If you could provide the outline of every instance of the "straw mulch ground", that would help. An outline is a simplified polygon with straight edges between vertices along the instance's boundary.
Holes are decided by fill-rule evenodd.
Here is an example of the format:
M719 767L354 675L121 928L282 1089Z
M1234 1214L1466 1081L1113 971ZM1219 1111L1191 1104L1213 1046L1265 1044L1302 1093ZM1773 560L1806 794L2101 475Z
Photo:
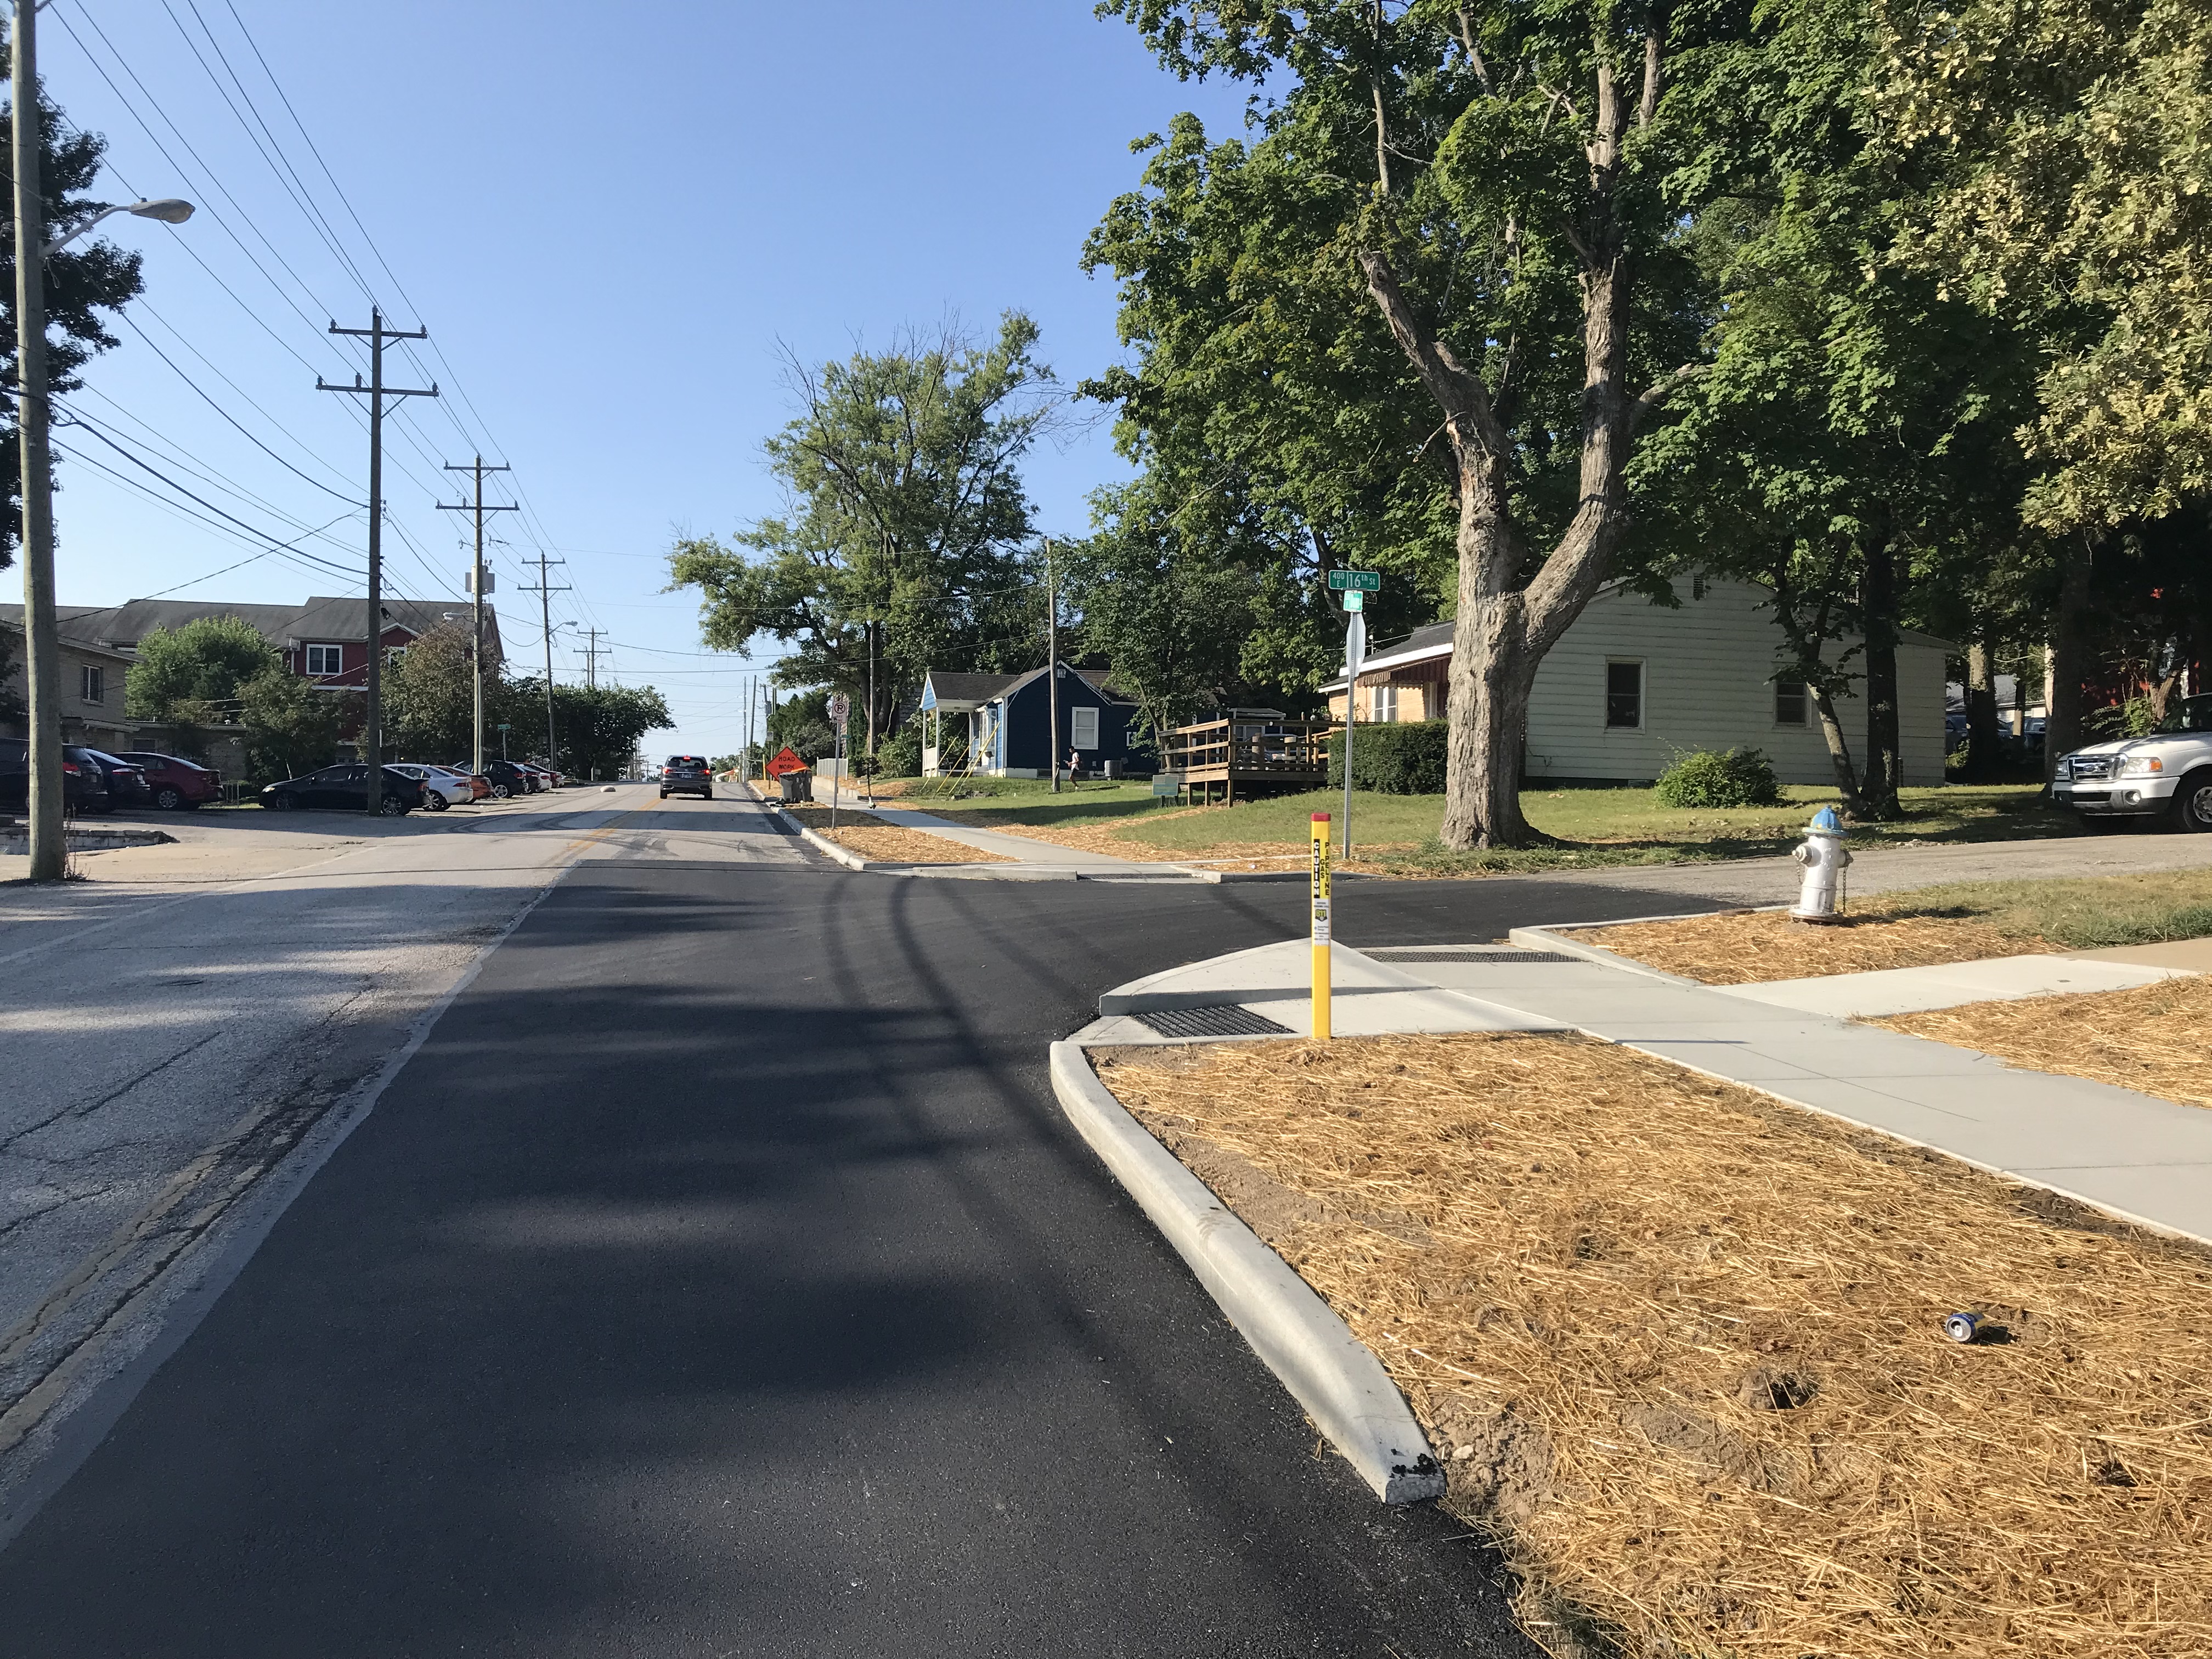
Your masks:
M1524 1621L1554 1653L1656 1659L2203 1659L2212 1635L2212 1252L2134 1234L2078 1207L1612 1046L1572 1038L1472 1036L1207 1045L1102 1054L1103 1079L1312 1283L1392 1370L1451 1473L1448 1506L1498 1543L1522 1577ZM1954 1346L1937 1327L1954 1310L1988 1314L1999 1340Z
M923 831L885 824L867 817L863 811L848 807L839 810L837 830L831 831L830 807L799 805L784 808L799 822L866 860L887 862L923 864L953 864L1012 862L1016 860Z
M1943 1010L1894 1016L1868 1022L1984 1052L2022 1067L2077 1075L2191 1105L2212 1108L2212 976L2196 975L2128 990L2059 995L2014 1001L1975 1003Z
M1682 921L1571 931L1565 936L1611 951L1660 969L1710 984L1736 984L1970 961L2050 950L2053 946L2039 938L2024 938L1973 919L1862 914L1830 924L1800 924L1780 912L1732 912Z

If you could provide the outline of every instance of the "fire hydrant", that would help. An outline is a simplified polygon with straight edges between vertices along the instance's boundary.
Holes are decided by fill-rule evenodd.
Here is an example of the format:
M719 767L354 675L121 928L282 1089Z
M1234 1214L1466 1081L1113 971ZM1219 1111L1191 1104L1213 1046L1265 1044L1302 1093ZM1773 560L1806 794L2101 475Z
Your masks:
M1835 921L1844 870L1852 860L1841 842L1844 831L1833 809L1824 807L1808 826L1806 840L1791 855L1804 869L1798 904L1789 913L1794 920L1817 924Z

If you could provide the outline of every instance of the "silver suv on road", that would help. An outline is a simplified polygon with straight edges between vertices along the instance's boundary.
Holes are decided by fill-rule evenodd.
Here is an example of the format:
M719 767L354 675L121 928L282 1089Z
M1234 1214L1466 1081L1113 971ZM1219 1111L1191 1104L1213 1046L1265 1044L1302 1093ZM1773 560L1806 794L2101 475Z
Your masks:
M2212 696L2199 696L2174 702L2154 734L2085 746L2058 759L2054 772L2052 799L2085 817L2169 815L2177 829L2212 833Z

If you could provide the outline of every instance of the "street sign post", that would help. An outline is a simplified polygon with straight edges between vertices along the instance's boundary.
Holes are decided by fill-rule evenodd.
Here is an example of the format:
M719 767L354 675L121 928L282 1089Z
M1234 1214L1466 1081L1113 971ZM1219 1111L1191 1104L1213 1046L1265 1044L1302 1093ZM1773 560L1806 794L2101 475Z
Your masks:
M1337 568L1328 572L1328 586L1331 591L1373 592L1379 592L1382 583L1381 572Z
M1346 697L1344 755L1344 818L1342 829L1342 856L1348 860L1351 855L1352 750L1358 678L1364 665L1366 641L1364 615L1355 608L1348 619L1346 640ZM1347 599L1360 596L1356 589L1346 593Z
M836 827L842 774L846 750L846 733L850 708L849 696L842 691L833 694L827 707L836 734L836 766L833 776L833 789L831 828L834 833Z
M779 781L787 775L807 769L805 762L787 744L768 762L765 770L769 778Z

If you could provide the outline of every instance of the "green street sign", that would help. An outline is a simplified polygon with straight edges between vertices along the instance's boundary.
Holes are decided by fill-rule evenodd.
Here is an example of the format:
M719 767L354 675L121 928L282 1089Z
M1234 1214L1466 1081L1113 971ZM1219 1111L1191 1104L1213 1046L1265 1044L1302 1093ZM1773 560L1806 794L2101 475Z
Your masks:
M1328 586L1332 591L1379 592L1382 583L1380 572L1337 568L1328 572Z
M1365 592L1360 590L1346 590L1343 594L1342 607L1346 613L1363 612Z

